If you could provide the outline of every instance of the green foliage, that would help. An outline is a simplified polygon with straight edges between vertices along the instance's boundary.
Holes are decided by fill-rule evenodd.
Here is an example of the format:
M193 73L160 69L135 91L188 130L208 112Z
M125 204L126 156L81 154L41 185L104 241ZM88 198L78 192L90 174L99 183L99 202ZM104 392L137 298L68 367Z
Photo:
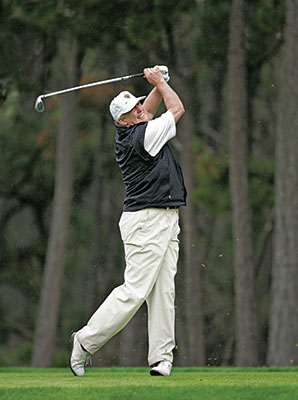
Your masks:
M253 68L261 65L269 59L271 59L281 44L284 19L284 7L285 5L283 1L253 0L255 1L249 2L247 20L248 24L247 41L247 59L249 68Z
M204 60L211 66L214 62L220 62L225 64L226 60L228 44L229 22L230 0L223 0L219 1L215 0L207 1L203 7L199 7L198 11L197 22L199 30L199 39L197 42L197 52L199 60Z
M228 182L228 156L215 154L207 150L202 149L198 152L196 165L197 183L197 187L195 193L195 199L197 204L207 210L209 215L214 217L225 215L231 211L229 187ZM250 196L253 214L257 222L259 229L264 225L264 216L267 210L273 208L274 194L274 165L272 161L261 159L250 159L248 166L249 170Z
M68 20L67 25L70 30L79 40L83 48L86 46L94 47L95 46L104 47L113 46L114 42L122 39L125 19L129 9L129 2L125 0L118 1L117 4L111 1L103 0L95 2L92 0L81 2L66 1L64 6L67 10Z
M136 1L130 1L130 7L125 26L125 32L129 40L129 44L138 49L144 48L149 49L153 46L159 46L163 51L170 50L168 47L169 33L175 30L175 25L180 23L182 13L189 13L195 9L195 2L191 0L181 2L177 2L173 0L168 1L162 0L150 0L142 2Z
M197 204L207 210L210 216L217 216L224 215L230 212L230 197L228 183L228 159L226 155L220 155L214 154L204 149L202 149L197 156L196 168L197 180L197 187L195 191L195 199Z
M13 0L11 1L4 1L0 15L0 48L1 52L0 65L0 90L7 92L16 88L21 91L30 92L35 86L37 81L41 78L38 69L35 69L35 75L32 76L32 65L38 59L43 63L48 62L51 57L55 47L57 27L63 25L56 12L56 1L51 1L44 3L25 1ZM45 73L41 70L41 74Z
M254 218L254 229L256 234L261 232L268 216L268 212L273 208L274 200L274 164L272 161L255 159L251 159L249 163L250 200L251 200L252 211Z
M35 118L32 114L26 114L16 107L17 99L6 106L0 117L0 128L2 132L0 139L0 192L1 196L11 200L14 199L18 201L20 205L30 205L38 208L42 207L46 208L52 197L54 162L52 158L49 163L45 161L47 147L48 145L47 140L38 141L36 137L36 132L41 129L40 121Z
M22 342L24 343L17 344L14 348L7 350L7 347L4 351L4 348L0 353L0 366L12 365L16 366L20 365L29 365L31 360L32 354L32 343L30 342Z
M63 368L68 367L69 363L69 352L65 350L55 354L54 356L53 363L53 368Z

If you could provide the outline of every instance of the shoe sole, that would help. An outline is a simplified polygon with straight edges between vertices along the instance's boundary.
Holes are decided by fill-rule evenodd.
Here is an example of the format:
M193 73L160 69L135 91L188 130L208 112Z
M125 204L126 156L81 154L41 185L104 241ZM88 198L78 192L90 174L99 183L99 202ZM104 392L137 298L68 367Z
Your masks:
M154 370L152 371L151 369L150 374L152 376L165 376L163 375L159 372Z
M160 372L156 370L151 370L150 373L151 376L169 376L171 375L171 373L168 375L167 374L165 375Z

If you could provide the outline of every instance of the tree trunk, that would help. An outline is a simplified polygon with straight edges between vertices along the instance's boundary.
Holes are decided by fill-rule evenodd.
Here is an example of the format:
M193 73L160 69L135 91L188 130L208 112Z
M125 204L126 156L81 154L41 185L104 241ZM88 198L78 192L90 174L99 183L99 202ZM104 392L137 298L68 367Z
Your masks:
M183 330L185 339L183 355L180 362L184 365L205 365L205 355L203 327L202 293L201 289L200 263L200 251L198 233L196 222L197 219L195 205L193 199L193 194L195 187L195 157L193 148L195 127L193 120L191 107L192 103L190 96L184 95L192 91L184 89L193 87L190 83L191 79L184 79L182 84L175 84L173 88L177 88L177 93L180 95L186 110L185 114L179 123L179 128L178 140L183 141L183 150L180 157L181 166L183 171L186 186L188 194L187 201L187 207L181 209L181 219L183 230L183 251L184 273L185 290L184 295L184 307L185 327Z
M188 48L185 43L192 43L198 40L198 29L185 29L194 24L193 15L184 15L175 27L177 42L172 44L174 54L175 70L170 71L172 77L173 87L180 97L184 105L186 112L178 124L177 140L183 144L179 157L187 190L187 206L181 208L182 244L181 248L183 255L183 269L182 273L184 280L184 294L183 299L184 317L177 315L177 331L182 335L178 338L178 356L180 365L205 365L204 323L202 301L201 272L201 254L197 223L197 210L193 199L196 182L195 171L195 156L194 143L195 135L198 129L197 125L199 109L197 94L197 64L193 53L188 52Z
M63 278L68 230L69 226L72 195L73 169L73 145L75 129L75 119L77 103L76 94L73 92L63 96L62 113L60 130L57 140L56 173L55 184L55 189L46 257L41 293L38 316L35 329L33 358L32 365L35 367L51 367L53 355L55 348L55 343ZM70 58L70 75L69 84L72 86L78 84L79 76L79 60L77 46L74 44Z
M98 133L98 143L95 157L93 175L93 181L91 187L89 202L89 210L93 218L94 224L90 239L90 245L87 257L85 276L86 276L86 281L83 286L88 288L86 295L86 310L88 315L93 313L97 308L99 303L99 299L105 295L98 292L98 282L99 270L105 277L106 286L108 286L111 280L110 275L113 271L110 265L106 267L107 245L103 237L111 237L104 231L108 231L108 225L106 222L107 217L104 213L105 198L110 194L110 186L108 186L108 172L106 166L108 157L110 157L107 141L107 135L108 129L106 116L102 116L100 130Z
M283 61L277 119L276 151L275 196L275 227L273 257L272 300L269 329L269 343L267 359L268 364L277 366L298 365L298 353L297 349L298 327L298 254L297 250L298 238L298 117L297 109L298 99L298 3L294 0L286 0L286 19Z
M232 205L232 219L234 250L235 292L235 342L236 346L235 363L239 366L248 366L258 364L258 355L256 335L257 326L255 296L254 262L253 245L252 216L249 201L249 192L247 162L247 117L246 113L247 107L245 61L244 36L245 23L244 16L245 0L233 0L230 18L229 49L228 57L229 103L229 174Z

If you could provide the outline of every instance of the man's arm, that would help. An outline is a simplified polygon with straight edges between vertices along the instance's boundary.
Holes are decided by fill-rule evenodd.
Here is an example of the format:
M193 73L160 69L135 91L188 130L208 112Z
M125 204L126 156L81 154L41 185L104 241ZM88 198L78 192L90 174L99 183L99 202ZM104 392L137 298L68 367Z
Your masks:
M153 90L157 89L159 96L163 98L165 105L168 111L171 111L174 117L176 123L181 118L185 111L182 103L179 97L176 93L165 81L161 73L160 72L158 66L153 68L148 68L144 69L144 74L148 82L154 85L155 87L151 92L148 97L149 101L149 105L155 102L150 100L151 94L153 95L152 100L158 99L158 94ZM144 103L144 107L147 112L151 113L149 107L149 111L147 111L146 105L146 100ZM160 103L160 101L156 108L155 113ZM157 102L154 103L157 104Z
M143 106L145 109L149 120L152 120L161 102L162 98L162 97L160 93L156 87L155 86L146 98L143 104Z

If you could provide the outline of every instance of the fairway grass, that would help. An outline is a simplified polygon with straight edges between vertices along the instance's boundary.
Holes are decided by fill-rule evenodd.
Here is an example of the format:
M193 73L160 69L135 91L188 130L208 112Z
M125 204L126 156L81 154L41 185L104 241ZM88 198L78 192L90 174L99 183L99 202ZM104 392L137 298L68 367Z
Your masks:
M68 369L60 368L38 369L18 367L14 368L0 368L0 400L11 399L15 400L48 399L62 400L67 399L78 400L100 399L107 400L133 400L137 399L146 400L162 400L166 399L189 400L195 399L202 400L232 400L236 399L243 400L293 400L298 399L298 368L294 367L286 368L235 368L231 367L225 368L217 367L195 368L174 368L171 377L150 377L148 368L88 368L85 377L74 377Z

